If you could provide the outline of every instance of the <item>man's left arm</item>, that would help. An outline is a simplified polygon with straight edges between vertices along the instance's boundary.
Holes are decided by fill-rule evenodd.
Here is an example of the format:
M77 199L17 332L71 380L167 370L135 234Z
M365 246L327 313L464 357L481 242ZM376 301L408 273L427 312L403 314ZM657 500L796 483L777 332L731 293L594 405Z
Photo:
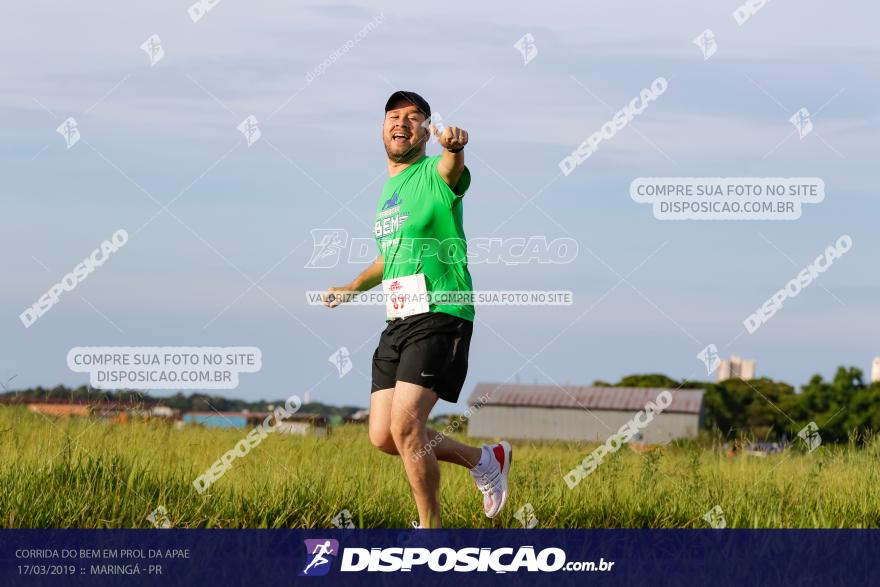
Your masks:
M465 168L464 155L464 147L468 141L468 134L465 130L451 126L447 127L441 132L431 124L431 131L437 139L443 149L442 155L437 167L437 171L446 184L454 191Z

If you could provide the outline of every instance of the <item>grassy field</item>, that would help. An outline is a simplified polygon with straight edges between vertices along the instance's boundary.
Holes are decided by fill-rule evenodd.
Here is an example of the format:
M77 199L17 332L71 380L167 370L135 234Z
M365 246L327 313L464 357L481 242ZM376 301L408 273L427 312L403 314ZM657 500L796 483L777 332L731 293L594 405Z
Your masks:
M364 426L336 428L328 439L271 434L201 496L191 482L246 434L242 431L191 427L179 430L160 423L116 424L91 418L50 419L15 407L0 407L0 527L151 527L146 517L161 504L174 527L329 527L339 510L348 509L359 527L407 527L417 516L399 459L379 453L370 446ZM605 460L598 470L570 491L561 478L594 447L575 443L514 443L515 459L511 475L512 491L504 513L493 521L484 517L479 494L466 470L442 463L443 522L448 527L522 527L513 514L526 502L533 505L539 527L708 527L702 516L716 504L722 507L728 527L880 527L880 444L864 450L849 446L821 447L809 455L796 452L764 458L746 457L728 458L719 451L689 447L666 447L660 452L638 454L626 448Z

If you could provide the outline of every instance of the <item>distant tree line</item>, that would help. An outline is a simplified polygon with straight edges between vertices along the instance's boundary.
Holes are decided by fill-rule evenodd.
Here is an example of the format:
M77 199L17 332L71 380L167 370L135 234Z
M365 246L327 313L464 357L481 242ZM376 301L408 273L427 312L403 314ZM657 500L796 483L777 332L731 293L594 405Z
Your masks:
M246 410L253 412L268 412L270 406L276 407L285 405L286 398L273 401L260 400L250 401L198 393L186 395L179 392L174 395L160 398L136 391L120 391L98 390L83 385L75 389L60 385L52 388L36 387L0 394L0 398L7 400L13 399L24 402L36 402L50 400L62 400L78 402L99 402L103 401L120 402L147 406L162 405L178 409L184 412L197 411L210 412L214 411L227 412L238 412ZM320 414L328 417L337 416L349 416L361 408L351 406L335 406L323 404L319 402L312 402L302 406L298 412Z
M863 439L872 432L880 431L880 383L865 384L860 368L840 366L831 381L825 381L821 375L815 375L798 392L789 384L766 378L745 381L734 379L721 382L677 381L662 374L633 375L625 377L615 384L597 381L593 385L619 387L650 387L676 389L704 389L704 428L708 431L717 431L726 438L750 437L760 440L774 441L793 438L811 421L817 424L823 442L836 442L847 441L852 433Z
M745 381L734 379L721 382L679 381L662 374L629 375L614 383L595 381L594 386L681 389L705 389L703 429L730 439L744 437L772 441L795 438L799 431L811 421L818 425L823 442L846 442L852 433L862 438L874 431L880 432L880 383L865 384L862 370L854 367L839 367L833 379L827 382L817 373L798 392L789 384L766 378ZM133 391L103 391L83 386L73 389L61 385L51 388L37 387L0 394L0 399L16 398L21 401L61 400L84 401L117 401L150 405L160 404L186 411L269 411L269 406L283 406L285 399L249 401L197 393L186 395L180 393L160 398ZM313 402L301 407L300 412L321 414L336 421L361 409L354 406L335 406Z

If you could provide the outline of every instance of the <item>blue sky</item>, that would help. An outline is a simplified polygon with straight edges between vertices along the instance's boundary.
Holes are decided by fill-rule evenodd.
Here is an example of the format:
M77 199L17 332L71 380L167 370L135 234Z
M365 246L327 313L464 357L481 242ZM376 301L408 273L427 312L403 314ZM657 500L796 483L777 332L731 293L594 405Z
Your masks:
M663 372L673 377L706 376L696 352L713 342L723 353L756 358L758 373L800 384L816 371L828 377L840 363L867 369L880 348L876 157L878 130L878 45L868 2L833 9L823 2L769 2L740 27L732 17L737 2L607 3L445 3L436 7L221 1L197 23L177 1L120 7L107 1L59 7L42 1L12 6L0 27L5 76L0 104L3 176L0 236L8 284L0 292L0 374L22 386L86 383L85 377L66 368L66 353L73 346L257 346L263 351L263 370L243 375L233 397L276 398L308 390L314 400L367 406L371 355L384 322L381 307L326 309L306 306L304 292L347 283L364 265L307 270L313 228L343 228L352 237L370 237L374 207L387 171L379 134L384 101L395 88L419 91L445 120L470 132L467 160L474 180L464 203L467 236L576 238L579 254L571 265L481 265L471 268L477 289L564 289L574 291L574 306L549 308L479 308L464 399L479 380L583 384L640 372ZM627 192L632 179L651 176L820 177L826 182L826 201L808 206L797 221L659 221ZM842 234L852 236L854 248L752 336L741 321ZM17 315L120 227L132 234L128 244L27 330ZM570 175L563 178L557 163L660 75L670 81L666 92ZM379 14L382 21L310 84L305 76ZM82 141L69 150L54 129L70 115L78 120ZM813 113L814 132L799 140L788 118L803 106ZM249 148L236 127L249 114L259 119L262 139ZM343 345L351 351L354 369L341 379L327 357ZM692 40L707 27L714 32L719 50L706 62ZM140 46L151 34L159 34L166 56L152 67ZM526 33L532 33L539 54L526 65L513 44Z

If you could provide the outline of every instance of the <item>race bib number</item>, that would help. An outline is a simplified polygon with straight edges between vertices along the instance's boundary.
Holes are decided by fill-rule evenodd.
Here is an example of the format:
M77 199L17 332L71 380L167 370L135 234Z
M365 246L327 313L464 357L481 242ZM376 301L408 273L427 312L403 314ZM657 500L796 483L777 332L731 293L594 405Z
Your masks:
M424 274L419 273L407 276L383 280L382 284L386 300L386 312L388 318L403 318L414 315L429 312L429 305Z

